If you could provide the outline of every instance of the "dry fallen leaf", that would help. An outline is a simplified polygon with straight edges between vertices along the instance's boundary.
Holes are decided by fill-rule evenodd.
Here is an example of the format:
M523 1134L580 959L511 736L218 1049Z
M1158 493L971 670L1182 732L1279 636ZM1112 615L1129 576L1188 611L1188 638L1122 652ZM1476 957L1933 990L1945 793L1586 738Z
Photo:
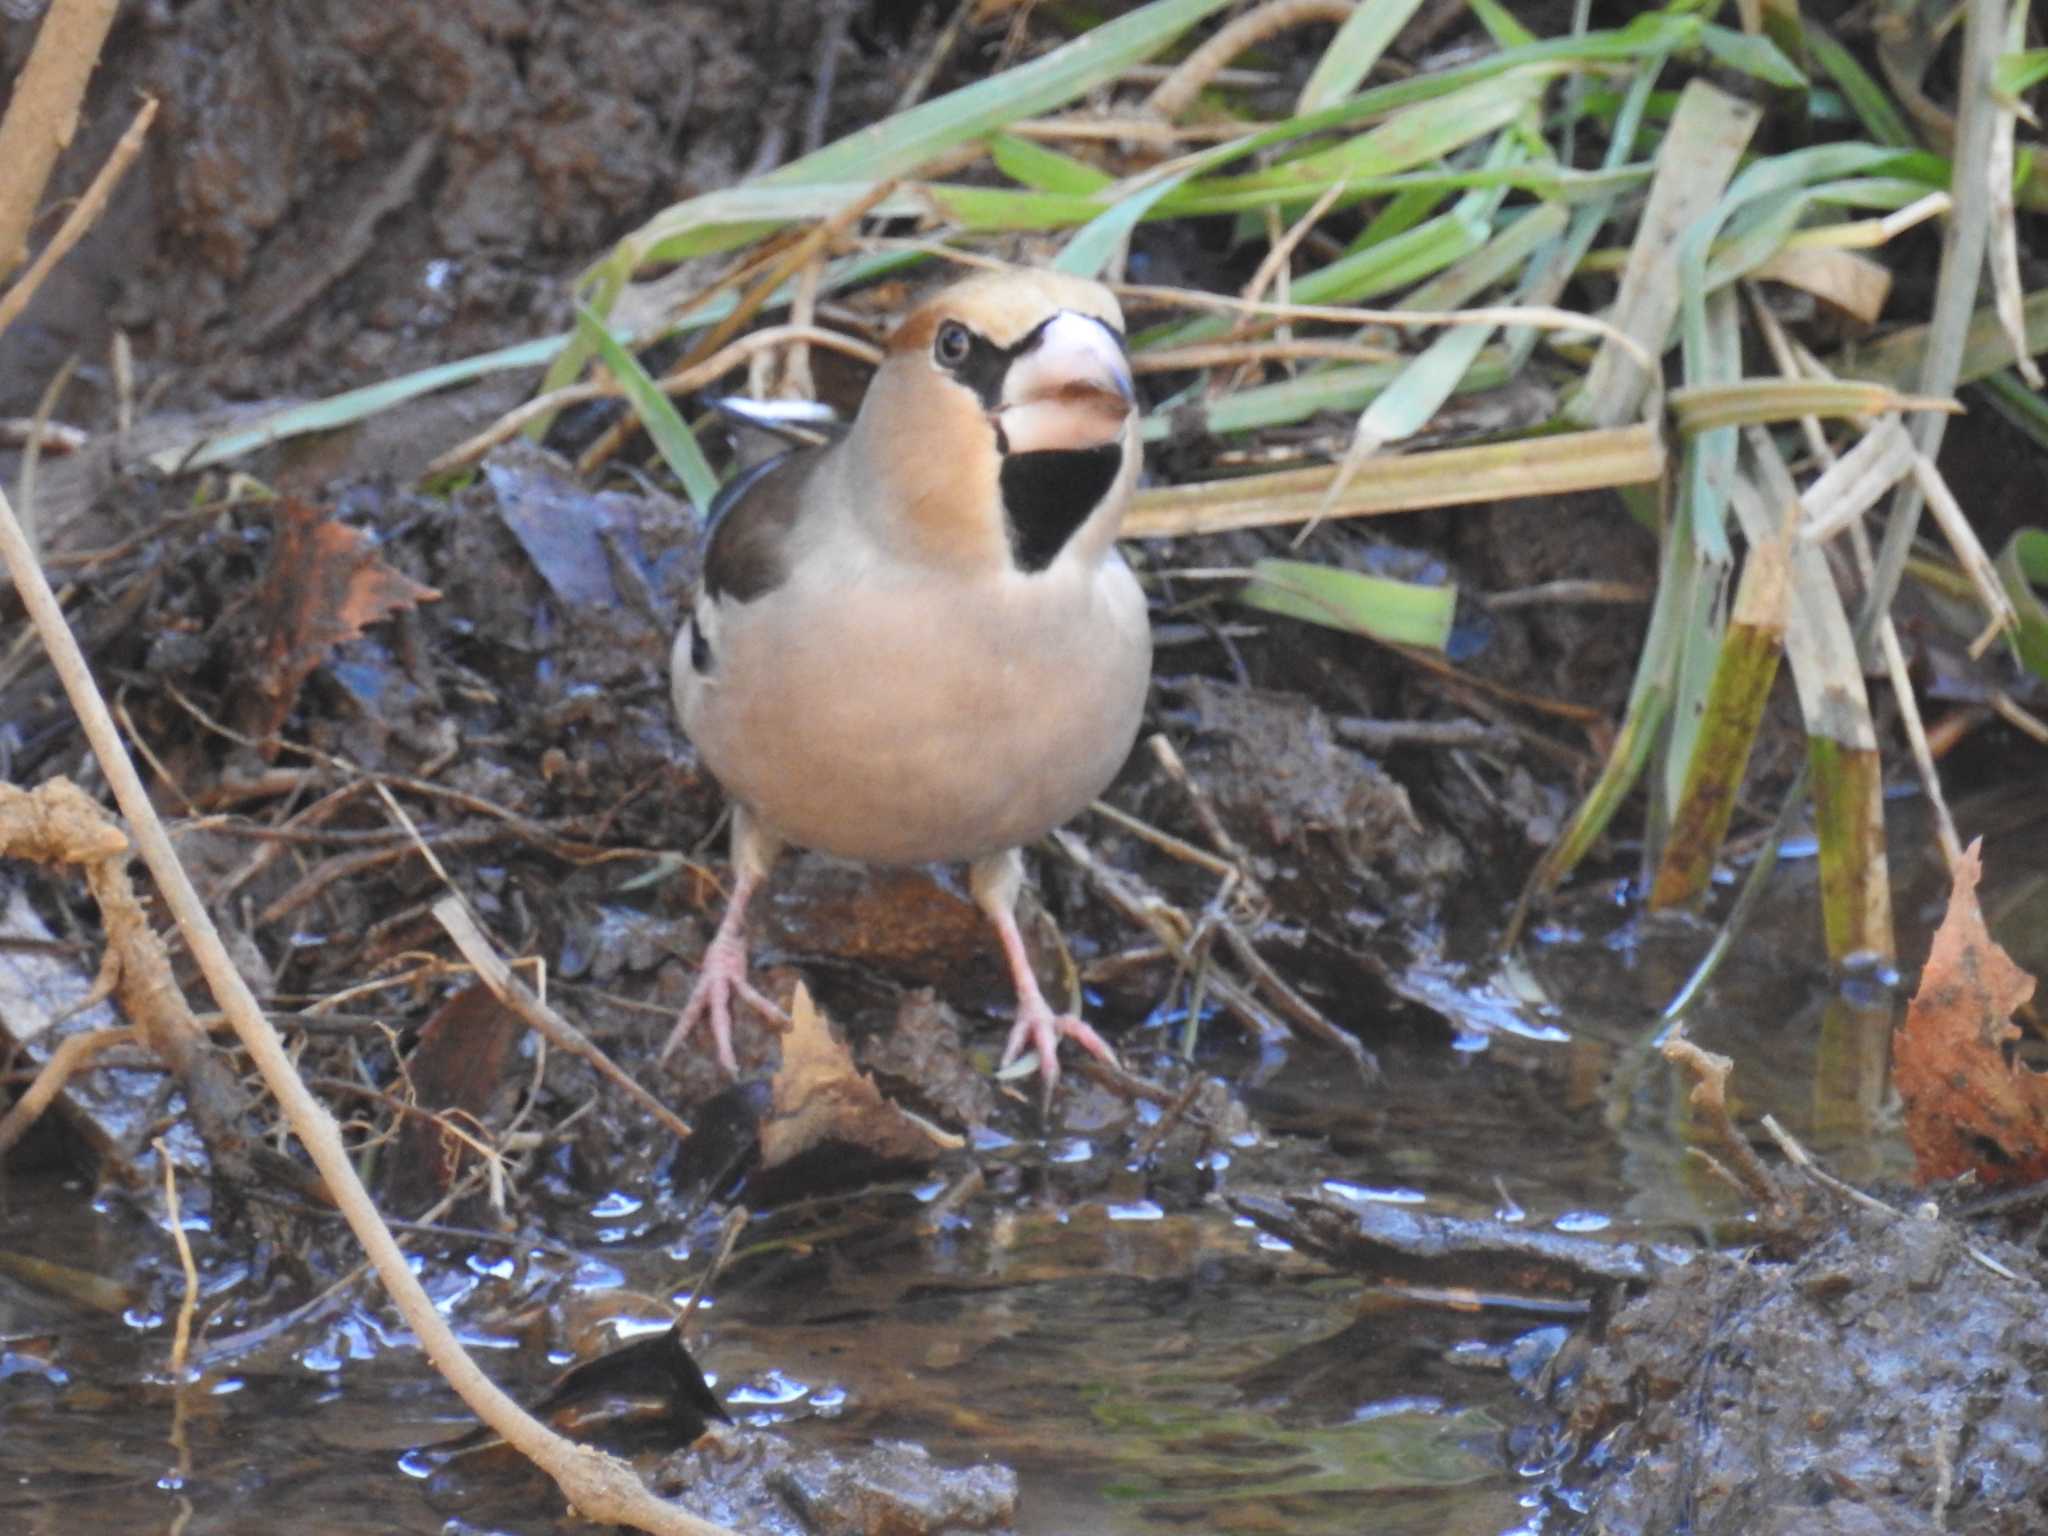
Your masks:
M772 1105L759 1130L763 1166L775 1168L820 1142L841 1142L861 1147L884 1159L927 1162L941 1152L963 1146L962 1139L927 1123L885 1099L870 1077L858 1071L847 1048L837 1040L802 984L798 986L790 1008L791 1027L780 1035L781 1063L772 1080Z
M368 534L339 522L311 503L287 497L280 503L269 564L255 595L255 624L262 650L254 679L259 700L244 723L257 735L271 735L286 719L305 680L335 646L357 638L367 626L441 595L385 564Z
M1923 1183L1974 1172L1987 1183L2034 1182L2048 1177L2048 1077L2013 1059L2008 1047L2021 1033L2010 1016L2033 995L2036 980L2021 970L1988 934L1976 895L1981 869L1981 839L1971 844L1955 868L1950 902L1905 1021L1894 1038L1894 1079L1904 1106L1907 1133Z
M527 1026L486 984L478 982L448 998L421 1029L418 1042L405 1062L411 1102L421 1113L408 1113L401 1121L395 1148L381 1160L385 1171L384 1204L399 1214L415 1215L453 1187L465 1160L476 1157L446 1126L452 1118L489 1141L490 1107L517 1066L516 1053Z

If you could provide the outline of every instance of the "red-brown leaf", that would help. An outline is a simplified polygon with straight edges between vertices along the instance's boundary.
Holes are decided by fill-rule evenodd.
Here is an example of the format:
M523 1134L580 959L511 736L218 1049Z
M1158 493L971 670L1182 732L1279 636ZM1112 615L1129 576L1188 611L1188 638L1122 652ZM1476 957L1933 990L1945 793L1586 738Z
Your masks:
M386 565L365 533L333 520L322 508L288 497L280 503L270 561L255 597L255 621L261 644L261 659L255 680L262 703L249 723L257 734L270 735L285 721L306 678L336 646L358 637L366 627L441 594Z
M1908 1137L1922 1182L1956 1177L1973 1170L1987 1183L2034 1182L2048 1177L2048 1077L2012 1059L2007 1046L2021 1034L2010 1016L2032 996L2036 983L1993 941L1986 928L1976 894L1981 870L1981 839L1973 843L1956 866L1951 899L1905 1021L1894 1040L1894 1079L1903 1103Z

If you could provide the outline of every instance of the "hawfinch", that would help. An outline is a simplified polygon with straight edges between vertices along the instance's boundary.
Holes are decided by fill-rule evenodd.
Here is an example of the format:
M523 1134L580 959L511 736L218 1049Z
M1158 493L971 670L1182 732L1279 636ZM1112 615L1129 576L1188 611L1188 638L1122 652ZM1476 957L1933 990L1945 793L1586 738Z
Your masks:
M749 902L786 843L880 865L970 860L972 892L997 929L1018 999L1003 1064L1034 1045L1049 1095L1060 1034L1113 1063L1112 1049L1079 1017L1056 1014L1041 994L1013 914L1024 873L1018 849L1076 814L1106 787L1129 753L1140 723L1152 656L1145 598L1114 544L1141 462L1138 429L1117 301L1098 283L1044 272L1002 272L964 280L922 303L895 330L854 423L838 442L787 454L739 477L717 499L700 590L672 650L673 695L683 728L732 801L733 890L691 996L663 1052L666 1058L704 1018L726 1071L737 1071L729 1037L735 996L776 1018L781 1013L748 982L744 920Z

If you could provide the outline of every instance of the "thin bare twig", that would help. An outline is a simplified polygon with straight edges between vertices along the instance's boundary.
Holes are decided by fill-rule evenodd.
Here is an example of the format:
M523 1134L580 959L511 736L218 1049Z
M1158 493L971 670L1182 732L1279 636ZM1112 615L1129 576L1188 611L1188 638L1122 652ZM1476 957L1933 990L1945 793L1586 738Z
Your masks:
M1717 1139L1726 1158L1743 1185L1760 1204L1773 1209L1786 1209L1786 1197L1782 1187L1734 1125L1725 1098L1726 1080L1733 1066L1729 1057L1705 1051L1686 1038L1682 1024L1674 1027L1661 1048L1666 1059L1685 1067L1696 1080L1690 1099L1703 1111L1707 1126Z
M164 1140L159 1136L152 1143L162 1166L167 1221L179 1259L184 1285L181 1301L175 1324L169 1370L174 1380L182 1385L186 1373L193 1321L200 1289L199 1278L187 1235L183 1227L177 1190L175 1162Z
M688 1325L728 1261L739 1236L744 1232L752 1217L746 1206L733 1206L726 1214L721 1224L718 1243L710 1261L676 1320L675 1326L680 1329Z
M1895 1208L1862 1192L1820 1167L1807 1150L1798 1142L1770 1115L1766 1113L1759 1123L1778 1147L1781 1153L1808 1178L1842 1199L1889 1220L1904 1220L1904 1214Z
M0 120L0 193L0 277L12 273L27 255L28 235L58 155L72 140L85 90L118 7L118 0L54 0L42 23L34 47L15 82L5 118Z
M1149 97L1146 109L1169 121L1179 116L1228 63L1268 38L1288 28L1317 23L1343 23L1356 8L1354 0L1273 0L1235 19L1187 57Z
M149 96L84 193L48 243L21 277L0 299L0 333L4 333L24 309L47 275L99 218L119 181L140 151L158 108L157 99ZM0 165L8 164L4 142L0 142ZM11 266L0 252L0 271ZM0 188L4 188L10 178L0 178Z
M458 895L452 895L439 900L432 909L434 915L497 998L551 1043L583 1060L649 1112L680 1139L690 1136L690 1127L609 1058L607 1054L518 980L472 917Z
M71 1078L87 1068L96 1057L117 1046L142 1043L142 1031L131 1026L107 1029L98 1029L70 1035L56 1046L23 1093L0 1120L0 1159L13 1147L57 1098ZM88 998L85 1002L103 1000Z

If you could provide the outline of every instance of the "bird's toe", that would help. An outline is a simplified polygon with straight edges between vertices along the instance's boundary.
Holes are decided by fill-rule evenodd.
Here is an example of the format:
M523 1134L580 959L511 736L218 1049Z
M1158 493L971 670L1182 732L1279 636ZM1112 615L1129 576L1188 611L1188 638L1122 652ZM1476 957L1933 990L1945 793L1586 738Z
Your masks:
M1088 1052L1112 1066L1120 1065L1115 1052L1097 1031L1075 1014L1053 1014L1050 1007L1022 1008L1006 1043L1001 1065L1007 1066L1022 1055L1028 1045L1037 1056L1045 1094L1048 1099L1060 1075L1058 1044L1061 1037L1070 1038Z

